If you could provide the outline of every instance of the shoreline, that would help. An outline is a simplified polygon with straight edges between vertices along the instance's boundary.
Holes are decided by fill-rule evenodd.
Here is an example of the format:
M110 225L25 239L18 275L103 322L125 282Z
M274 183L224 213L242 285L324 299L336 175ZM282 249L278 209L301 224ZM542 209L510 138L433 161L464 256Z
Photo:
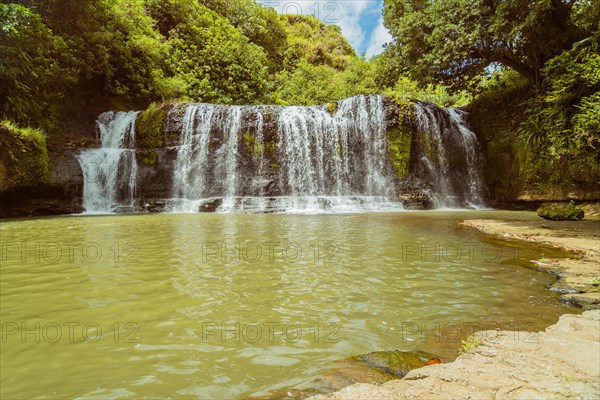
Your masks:
M576 221L550 221L541 219L537 221L524 221L490 220L477 219L461 221L461 225L470 227L492 236L512 240L517 240L548 245L559 248L573 254L576 258L555 258L549 259L541 258L534 261L536 269L554 274L558 277L557 281L550 285L549 290L561 295L561 301L580 308L585 311L589 310L600 309L600 286L591 284L596 280L600 280L600 219Z
M504 398L515 399L538 398L600 398L600 286L594 285L600 278L600 220L596 219L573 222L540 220L522 221L477 219L460 221L460 225L474 228L485 234L499 238L537 243L557 247L573 254L574 258L539 259L534 261L537 269L554 274L559 278L547 288L561 295L561 301L582 309L584 314L563 314L557 323L539 332L499 331L483 331L475 333L472 348L452 362L427 366L412 370L405 377L378 385L358 383L329 394L308 397L312 400L356 400L369 398L388 399L411 399L426 398L435 399Z

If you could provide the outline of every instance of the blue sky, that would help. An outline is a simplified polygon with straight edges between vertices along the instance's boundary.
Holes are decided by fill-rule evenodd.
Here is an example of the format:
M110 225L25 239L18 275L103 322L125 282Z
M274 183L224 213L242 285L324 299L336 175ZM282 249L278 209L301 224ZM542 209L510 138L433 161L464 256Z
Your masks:
M365 52L368 57L380 53L384 43L391 41L391 37L383 24L382 14L383 0L339 0L335 1L313 0L257 0L263 4L271 7L280 13L311 15L315 16L326 23L340 25L342 33L348 40L358 54Z

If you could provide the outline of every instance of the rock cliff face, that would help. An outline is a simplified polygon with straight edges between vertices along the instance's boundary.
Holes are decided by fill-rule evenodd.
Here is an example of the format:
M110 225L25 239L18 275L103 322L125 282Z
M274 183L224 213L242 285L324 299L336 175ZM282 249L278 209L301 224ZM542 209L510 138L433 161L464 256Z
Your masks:
M49 152L48 157L52 167L50 181L46 183L37 183L33 185L10 187L0 191L0 218L9 218L35 216L59 215L80 213L84 211L82 205L83 177L76 155L79 151L66 150L59 152Z
M80 212L81 192L83 185L79 166L72 153L62 147L57 151L52 151L52 147L46 145L46 138L42 132L31 128L20 128L6 121L1 121L0 129L0 218L12 217L63 214Z
M83 212L86 189L96 184L109 184L105 178L110 171L118 181L113 198L106 199L105 212L220 211L270 212L285 209L371 210L378 209L455 207L477 207L496 200L487 198L482 170L498 166L487 166L476 136L465 124L462 111L440 108L428 103L400 103L382 96L359 96L318 107L244 106L172 103L153 106L135 116L132 138L107 147L106 154L118 146L134 155L127 166L119 160L111 167L82 156L88 149L53 145L47 146L51 177L44 182L2 185L0 196L2 217L66 214ZM3 183L11 173L10 146L3 146ZM102 133L97 120L96 132L82 132L83 137L96 138L94 148L102 148ZM510 203L503 199L505 205L537 203L538 196L517 196ZM97 177L93 172L103 168L113 168ZM110 190L96 188L93 197ZM568 198L578 199L578 193L567 193ZM113 116L132 113L104 113Z

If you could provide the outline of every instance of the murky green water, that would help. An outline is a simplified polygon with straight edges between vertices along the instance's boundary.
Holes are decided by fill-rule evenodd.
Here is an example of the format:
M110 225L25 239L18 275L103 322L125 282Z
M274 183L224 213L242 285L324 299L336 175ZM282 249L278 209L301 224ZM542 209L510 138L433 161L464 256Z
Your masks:
M521 329L541 328L555 322L561 313L576 311L558 304L558 297L543 288L555 278L528 268L524 259L557 255L547 249L488 240L476 231L455 224L457 219L490 217L531 218L533 214L488 212L433 212L413 213L303 216L299 215L220 215L214 214L81 217L10 221L1 223L2 254L0 319L2 324L0 398L69 398L178 397L231 398L266 394L271 391L308 381L328 369L333 361L350 355L385 349L426 349L447 358L456 354L460 338L471 329L500 326Z

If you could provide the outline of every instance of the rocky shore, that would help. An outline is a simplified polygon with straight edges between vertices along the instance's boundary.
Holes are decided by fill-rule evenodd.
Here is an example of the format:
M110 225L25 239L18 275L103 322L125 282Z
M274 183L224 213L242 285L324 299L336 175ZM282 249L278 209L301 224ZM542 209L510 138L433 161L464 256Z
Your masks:
M462 222L463 225L473 227L487 234L510 239L521 240L559 247L573 253L574 258L549 259L542 258L535 261L538 269L556 274L560 278L548 289L560 294L563 301L586 310L600 308L600 287L597 283L600 279L600 220L596 219L579 221L550 221L541 219L537 221L478 220L467 220Z
M380 385L356 384L330 394L311 397L310 400L391 399L558 399L562 398L583 399L600 399L600 310L591 310L579 315L564 314L558 322L542 332L488 331L479 332L475 335L477 346L451 363L431 365L410 371L403 379L390 381Z
M472 348L451 363L431 365L412 370L404 378L387 382L380 385L359 383L330 394L311 397L310 400L355 399L527 399L535 398L546 399L564 398L600 399L600 375L600 290L598 284L600 277L600 220L595 219L578 222L485 220L467 220L460 223L465 226L473 227L485 233L510 240L521 240L559 247L574 253L574 258L554 259L538 259L535 268L556 274L559 278L549 289L561 294L561 300L587 310L581 315L563 315L558 322L541 332L487 331L478 332L469 341Z

